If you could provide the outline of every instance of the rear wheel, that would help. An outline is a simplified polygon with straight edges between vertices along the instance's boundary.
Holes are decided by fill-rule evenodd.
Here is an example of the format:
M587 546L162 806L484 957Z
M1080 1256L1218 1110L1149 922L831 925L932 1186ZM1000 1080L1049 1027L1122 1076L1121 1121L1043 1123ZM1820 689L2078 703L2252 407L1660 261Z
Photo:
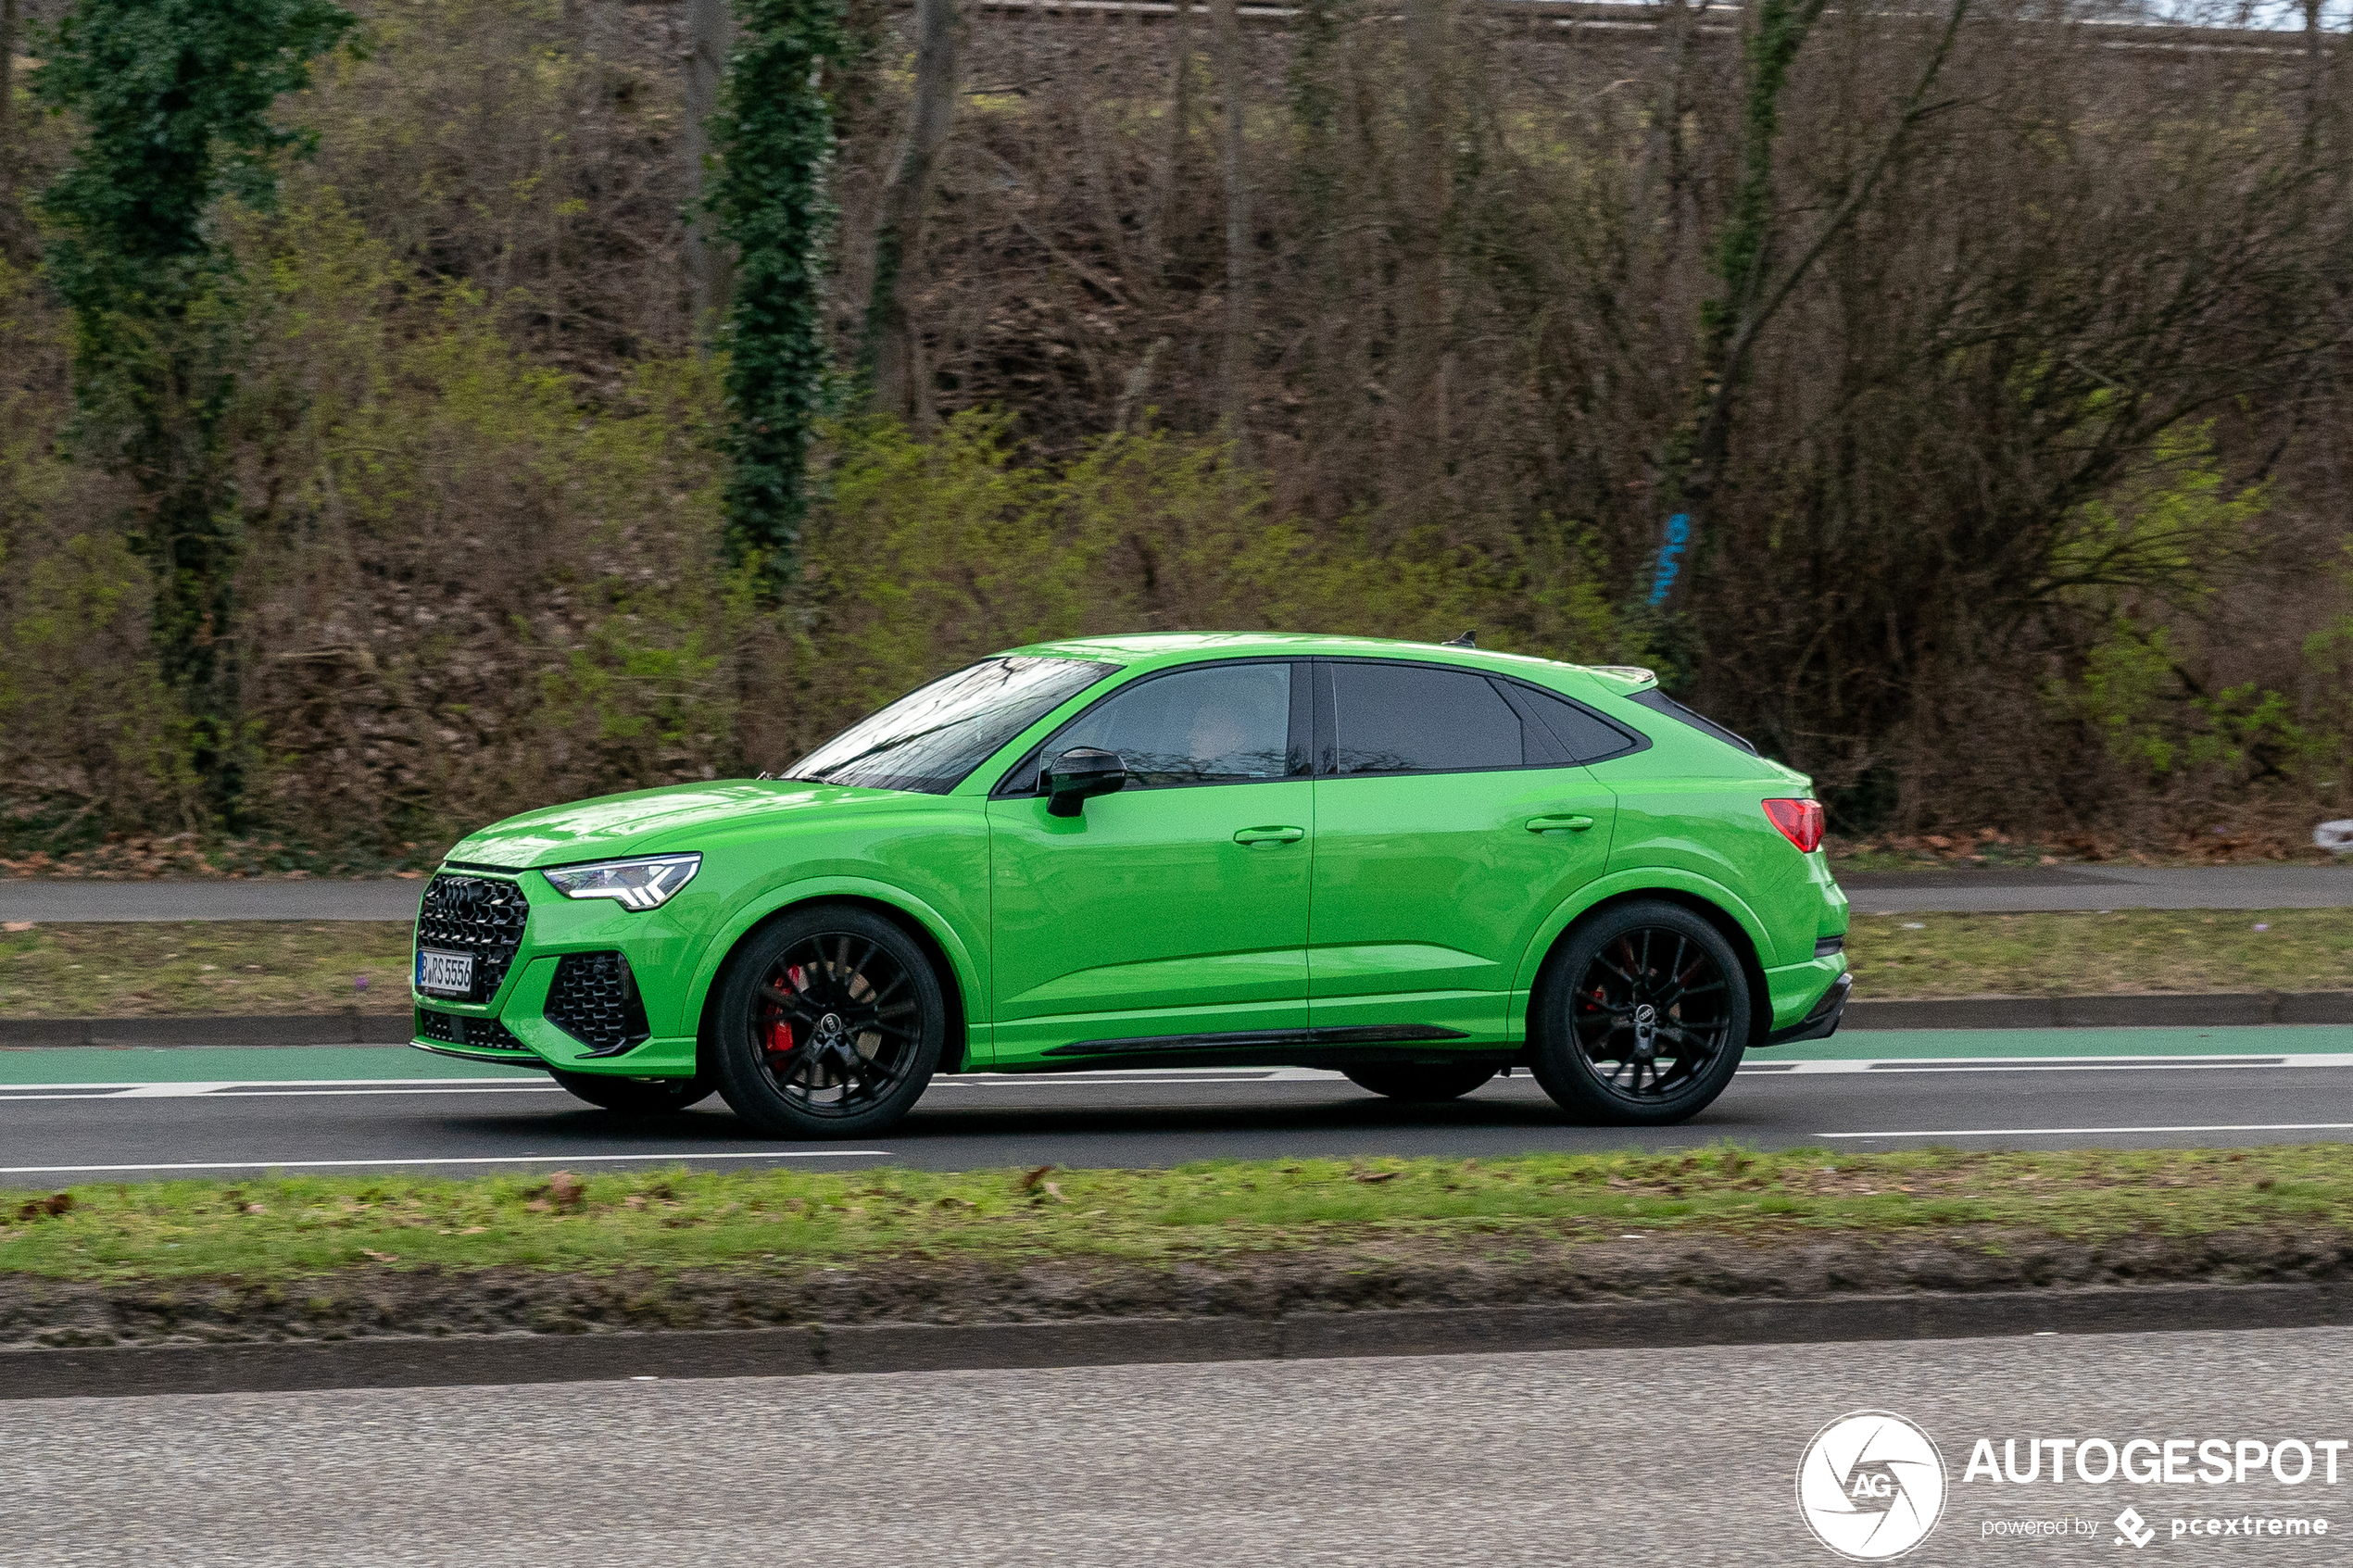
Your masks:
M644 1079L552 1071L556 1083L577 1098L607 1110L631 1117L657 1116L681 1111L709 1097L715 1085L703 1077Z
M846 1137L870 1135L898 1121L923 1093L939 1060L946 1033L944 1000L938 981L919 946L893 922L852 905L816 905L789 912L752 936L731 962L715 1011L711 1056L723 1096L738 1115L764 1135L795 1137Z
M1752 1004L1745 974L1730 942L1705 920L1681 906L1661 901L1617 905L1573 930L1545 967L1531 1023L1534 1074L1552 1098L1571 1114L1607 1124L1656 1125L1683 1122L1713 1103L1736 1072L1749 1035Z
M1478 1064L1379 1064L1342 1069L1348 1079L1372 1093L1408 1102L1433 1103L1455 1099L1481 1086L1497 1073L1496 1066Z

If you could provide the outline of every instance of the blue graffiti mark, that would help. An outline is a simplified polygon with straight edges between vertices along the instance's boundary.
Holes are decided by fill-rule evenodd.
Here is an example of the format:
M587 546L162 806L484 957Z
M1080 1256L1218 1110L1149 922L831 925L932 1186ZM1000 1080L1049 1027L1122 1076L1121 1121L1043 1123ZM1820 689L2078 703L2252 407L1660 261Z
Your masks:
M1689 515L1678 513L1669 518L1666 531L1666 542L1659 553L1654 585L1648 600L1649 606L1655 608L1663 604L1676 583L1681 569L1678 558L1684 553L1691 533Z

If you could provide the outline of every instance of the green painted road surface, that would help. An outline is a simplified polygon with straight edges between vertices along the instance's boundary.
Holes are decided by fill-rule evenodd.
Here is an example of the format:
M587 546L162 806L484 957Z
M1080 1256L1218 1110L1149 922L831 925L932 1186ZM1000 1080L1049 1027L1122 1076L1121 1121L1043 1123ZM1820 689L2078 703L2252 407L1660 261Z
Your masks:
M43 1047L0 1050L0 1085L54 1085L179 1084L200 1082L273 1083L398 1081L540 1080L539 1073L433 1055L403 1046L372 1047Z
M2138 1028L1873 1031L1750 1053L1749 1068L1770 1068L1780 1064L2189 1058L2353 1056L2353 1026L2253 1026L2234 1028ZM476 1080L539 1080L534 1072L471 1062L392 1046L358 1047L111 1048L48 1047L0 1051L0 1085L355 1082L465 1082ZM1178 1076L1193 1070L1137 1069L1152 1077ZM1234 1070L1206 1070L1204 1076L1231 1077ZM1096 1073L1088 1078L1116 1080L1121 1074Z

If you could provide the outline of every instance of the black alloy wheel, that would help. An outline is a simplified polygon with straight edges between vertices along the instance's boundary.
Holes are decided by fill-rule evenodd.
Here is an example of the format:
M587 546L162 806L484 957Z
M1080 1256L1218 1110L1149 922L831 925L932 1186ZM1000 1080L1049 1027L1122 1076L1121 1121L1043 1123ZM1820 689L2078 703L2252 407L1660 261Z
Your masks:
M1486 1084L1499 1070L1492 1064L1457 1063L1376 1063L1342 1069L1348 1079L1372 1093L1409 1103L1437 1103L1456 1099Z
M937 1066L945 1038L945 1009L938 981L920 947L892 922L854 906L819 905L791 911L755 934L731 960L716 1014L712 1050L723 1094L736 1112L764 1135L807 1137L850 1136L873 1133L897 1121L921 1094Z
M682 1111L709 1097L715 1085L708 1079L700 1076L683 1078L630 1078L550 1070L556 1084L584 1101L614 1113L631 1117L653 1117Z
M1732 947L1711 923L1681 905L1644 902L1614 907L1573 930L1547 965L1535 1010L1533 1072L1552 1098L1571 1113L1607 1124L1658 1125L1685 1121L1710 1104L1730 1081L1749 1039L1751 998L1745 975Z

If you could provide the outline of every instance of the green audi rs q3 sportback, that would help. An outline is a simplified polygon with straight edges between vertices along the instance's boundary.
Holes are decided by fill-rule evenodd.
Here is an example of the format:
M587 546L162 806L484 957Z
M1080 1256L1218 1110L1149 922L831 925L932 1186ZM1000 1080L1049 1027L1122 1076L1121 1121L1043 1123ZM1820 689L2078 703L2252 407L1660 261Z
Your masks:
M416 1046L447 1054L544 1068L585 1100L626 1114L677 1110L717 1091L748 1123L771 1135L869 1135L904 1114L935 1073L1252 1064L1334 1067L1368 1090L1407 1100L1446 1100L1522 1064L1568 1113L1593 1122L1665 1124L1692 1116L1721 1093L1747 1048L1830 1035L1844 1009L1847 904L1818 851L1823 817L1806 779L1664 695L1645 670L1577 667L1471 648L1327 636L1191 633L1081 638L1012 650L937 680L857 723L780 775L624 794L516 816L462 840L425 889L416 933Z

